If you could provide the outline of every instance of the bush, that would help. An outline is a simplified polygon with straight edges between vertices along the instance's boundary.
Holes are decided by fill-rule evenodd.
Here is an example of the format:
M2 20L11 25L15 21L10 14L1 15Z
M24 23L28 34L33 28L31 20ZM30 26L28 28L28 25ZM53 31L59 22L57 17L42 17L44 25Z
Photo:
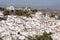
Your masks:
M3 16L10 15L9 11L7 10L6 11L5 10L3 14L5 15Z
M43 13L44 17L46 14L47 13Z
M4 11L5 9L1 7L0 6L0 11Z
M50 18L51 17L55 17L55 15L51 14Z
M58 20L60 20L60 16L58 16Z
M27 17L31 15L25 10L26 11L20 10L16 10L15 14L21 16L27 16Z
M37 9L31 10L33 15L34 14L37 12Z
M44 32L42 36L40 36L40 40L52 40L51 35L52 33L51 32L49 33Z
M1 18L0 16L0 21L3 20L7 20L7 18L5 17Z
M40 36L36 35L34 37L30 36L28 36L28 40L54 40L51 38L51 34L53 33L49 32L51 33L44 32L43 35Z
M3 40L1 37L0 40Z

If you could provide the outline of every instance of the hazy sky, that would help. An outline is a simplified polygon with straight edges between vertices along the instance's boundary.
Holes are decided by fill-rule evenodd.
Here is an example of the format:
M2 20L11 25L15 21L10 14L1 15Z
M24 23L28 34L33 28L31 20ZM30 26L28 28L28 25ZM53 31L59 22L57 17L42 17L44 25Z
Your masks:
M28 6L38 8L59 8L60 6L60 0L0 0L0 6L6 7L6 6L11 4L12 5L16 6L17 7L23 7Z

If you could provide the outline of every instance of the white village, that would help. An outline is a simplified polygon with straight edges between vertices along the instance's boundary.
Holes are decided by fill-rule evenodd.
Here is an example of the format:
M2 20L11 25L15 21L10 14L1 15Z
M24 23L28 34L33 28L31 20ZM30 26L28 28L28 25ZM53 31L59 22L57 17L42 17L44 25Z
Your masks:
M51 32L54 33L51 36L53 40L60 40L60 20L57 19L58 18L58 16L55 17L54 18L49 16L49 15L43 15L43 13L41 11L37 11L35 14L32 15L32 18L31 17L26 17L26 16L9 15L7 16L7 20L2 20L2 21L0 21L0 36L3 40L29 40L27 39L28 36L34 36L34 35L42 35L44 32L46 32L48 33ZM14 8L12 6L7 8L7 10L11 10L11 9L14 10ZM3 17L3 12L2 11L0 12L0 17ZM12 8L11 7L12 7Z

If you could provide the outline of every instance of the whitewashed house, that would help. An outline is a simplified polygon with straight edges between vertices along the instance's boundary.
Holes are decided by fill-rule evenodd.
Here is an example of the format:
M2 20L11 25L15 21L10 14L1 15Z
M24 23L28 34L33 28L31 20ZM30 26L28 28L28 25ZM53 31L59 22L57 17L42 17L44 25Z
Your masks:
M7 6L6 9L10 11L13 10L15 10L15 7L13 6Z
M3 17L3 13L4 12L0 11L0 17Z

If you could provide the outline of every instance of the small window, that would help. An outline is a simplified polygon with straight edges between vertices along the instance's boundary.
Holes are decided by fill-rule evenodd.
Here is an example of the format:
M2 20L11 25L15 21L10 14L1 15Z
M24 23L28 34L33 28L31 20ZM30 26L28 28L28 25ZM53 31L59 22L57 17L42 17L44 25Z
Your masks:
M17 33L20 34L20 32Z
M14 10L11 10L11 12L14 12Z

